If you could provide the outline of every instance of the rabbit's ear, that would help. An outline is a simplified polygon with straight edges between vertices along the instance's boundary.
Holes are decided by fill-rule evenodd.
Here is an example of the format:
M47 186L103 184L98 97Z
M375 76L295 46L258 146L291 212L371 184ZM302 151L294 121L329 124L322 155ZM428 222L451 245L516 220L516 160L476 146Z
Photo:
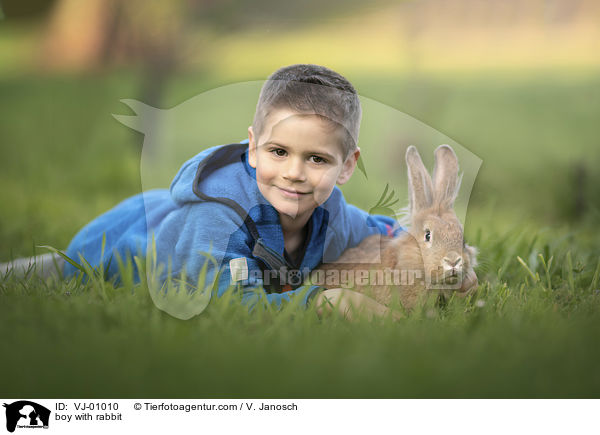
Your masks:
M458 193L460 182L458 174L458 160L456 155L450 146L446 145L440 145L435 152L435 163L433 173L433 188L435 202L446 208L451 208Z
M406 152L406 161L408 169L410 212L412 216L419 211L429 207L432 203L432 183L431 178L425 167L415 146L409 146Z

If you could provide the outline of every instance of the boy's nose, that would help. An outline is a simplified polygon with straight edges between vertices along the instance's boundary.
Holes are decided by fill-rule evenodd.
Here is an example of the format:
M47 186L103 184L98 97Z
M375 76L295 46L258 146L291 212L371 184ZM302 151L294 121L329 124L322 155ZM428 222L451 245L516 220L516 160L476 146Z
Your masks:
M288 160L288 163L284 169L283 177L290 180L298 181L302 181L305 179L304 170L302 159L293 158Z

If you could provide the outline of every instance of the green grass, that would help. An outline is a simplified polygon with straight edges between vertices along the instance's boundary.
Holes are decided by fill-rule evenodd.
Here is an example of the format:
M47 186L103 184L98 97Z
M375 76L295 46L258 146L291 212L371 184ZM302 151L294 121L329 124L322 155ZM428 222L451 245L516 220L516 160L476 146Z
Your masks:
M0 282L0 338L4 346L0 367L6 375L0 383L0 395L7 397L564 397L599 397L600 391L599 357L600 303L600 237L597 232L600 171L592 165L599 160L597 146L600 81L593 75L577 77L477 78L352 78L362 95L385 102L429 124L480 156L484 160L471 197L465 228L468 242L480 248L479 290L472 298L451 300L446 308L424 307L402 321L346 322L335 315L319 319L314 309L302 310L289 305L280 312L260 308L250 314L234 300L213 299L201 315L183 322L157 310L145 285L124 284L118 288L98 280L58 282L8 277ZM139 158L142 136L121 126L109 114L128 113L118 100L138 96L139 80L132 72L101 76L7 78L0 82L0 224L0 260L33 253L35 244L64 248L79 227L118 202L140 190ZM182 77L171 84L164 105L170 107L219 82L211 77ZM358 185L344 192L350 201L368 209L380 195ZM579 161L584 167L585 179L580 185L569 175ZM581 184L583 209L575 207L575 197Z
M577 236L590 236L598 246L599 237L565 229L558 239L553 231L519 229L505 233L488 233L476 241L482 249L479 292L467 299L452 299L444 309L428 305L397 322L386 319L370 323L363 319L350 324L335 314L319 319L313 307L303 310L289 303L279 312L259 305L250 315L234 296L213 299L202 314L187 321L178 320L155 308L146 285L100 286L95 281L43 282L33 277L23 280L10 277L1 283L0 325L5 350L1 366L12 375L3 380L3 396L18 397L355 397L597 397L600 390L600 376L596 368L600 352L600 320L599 257L581 252ZM547 272L540 259L554 258ZM519 255L528 267L516 260Z

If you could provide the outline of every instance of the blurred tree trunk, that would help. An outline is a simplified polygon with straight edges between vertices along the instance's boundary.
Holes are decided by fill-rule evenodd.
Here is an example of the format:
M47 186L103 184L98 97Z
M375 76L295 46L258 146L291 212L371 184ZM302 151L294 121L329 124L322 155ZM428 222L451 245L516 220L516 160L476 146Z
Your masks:
M186 18L186 3L182 0L166 2L134 0L58 0L51 14L44 41L41 58L43 67L60 70L93 71L116 65L133 65L142 67L142 88L140 98L149 105L159 105L165 84L182 59Z

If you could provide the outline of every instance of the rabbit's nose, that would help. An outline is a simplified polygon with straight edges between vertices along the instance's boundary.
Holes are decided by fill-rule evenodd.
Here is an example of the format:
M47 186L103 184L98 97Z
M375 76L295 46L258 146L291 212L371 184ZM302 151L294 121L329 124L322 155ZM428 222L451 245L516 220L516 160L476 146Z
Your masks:
M444 271L455 269L459 270L462 266L462 257L458 256L450 258L448 257L444 257L442 262L444 267Z

